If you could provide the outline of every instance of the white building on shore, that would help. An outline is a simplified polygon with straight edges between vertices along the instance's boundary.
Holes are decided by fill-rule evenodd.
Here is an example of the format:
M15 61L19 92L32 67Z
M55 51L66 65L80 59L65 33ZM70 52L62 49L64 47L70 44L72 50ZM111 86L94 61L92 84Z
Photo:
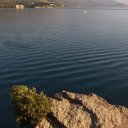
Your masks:
M16 9L24 9L24 5L20 4L17 4L16 7Z

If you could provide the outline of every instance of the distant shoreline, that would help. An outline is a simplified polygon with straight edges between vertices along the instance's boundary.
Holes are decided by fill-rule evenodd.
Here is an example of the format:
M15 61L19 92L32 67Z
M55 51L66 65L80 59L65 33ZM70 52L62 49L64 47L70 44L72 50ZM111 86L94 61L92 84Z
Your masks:
M97 9L110 10L128 10L128 7L77 7L73 6L75 7L50 7L52 8L48 7L46 7L42 8L44 7L34 8L23 8L26 9ZM0 9L15 9L17 8L1 8L0 6ZM19 9L17 9L17 10L18 10Z

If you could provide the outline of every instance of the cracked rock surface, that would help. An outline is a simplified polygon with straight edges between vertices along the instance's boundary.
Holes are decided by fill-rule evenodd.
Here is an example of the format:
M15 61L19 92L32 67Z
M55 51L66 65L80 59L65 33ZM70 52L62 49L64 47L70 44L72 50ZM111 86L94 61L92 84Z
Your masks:
M52 111L47 120L46 119L42 121L42 123L38 125L38 128L128 128L128 107L118 106L112 105L108 103L102 98L94 94L91 94L87 95L75 93L64 91L61 92L54 95L56 96L54 98L50 98L52 105Z

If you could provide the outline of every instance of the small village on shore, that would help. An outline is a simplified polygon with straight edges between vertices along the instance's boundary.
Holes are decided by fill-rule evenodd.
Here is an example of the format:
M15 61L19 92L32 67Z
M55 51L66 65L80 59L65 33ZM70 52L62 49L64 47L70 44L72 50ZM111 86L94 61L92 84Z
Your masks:
M53 2L46 0L16 0L18 1L14 0L5 0L7 1L3 0L0 0L0 8L14 8L18 9L31 8L51 8L64 7L64 4L61 4Z

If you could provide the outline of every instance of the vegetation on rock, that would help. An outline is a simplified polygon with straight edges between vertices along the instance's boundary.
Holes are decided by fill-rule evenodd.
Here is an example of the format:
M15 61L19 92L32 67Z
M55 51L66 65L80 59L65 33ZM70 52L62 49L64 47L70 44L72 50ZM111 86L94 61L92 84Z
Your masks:
M27 87L28 86L22 85L16 85L18 86L13 86L10 91L10 95L12 99L12 104L13 102L16 116L16 121L18 125L18 127L24 127L31 128L35 126L43 120L43 118L46 118L48 113L50 113L50 102L48 98L45 94L41 92L42 93L37 93L36 89L33 87L32 89Z

